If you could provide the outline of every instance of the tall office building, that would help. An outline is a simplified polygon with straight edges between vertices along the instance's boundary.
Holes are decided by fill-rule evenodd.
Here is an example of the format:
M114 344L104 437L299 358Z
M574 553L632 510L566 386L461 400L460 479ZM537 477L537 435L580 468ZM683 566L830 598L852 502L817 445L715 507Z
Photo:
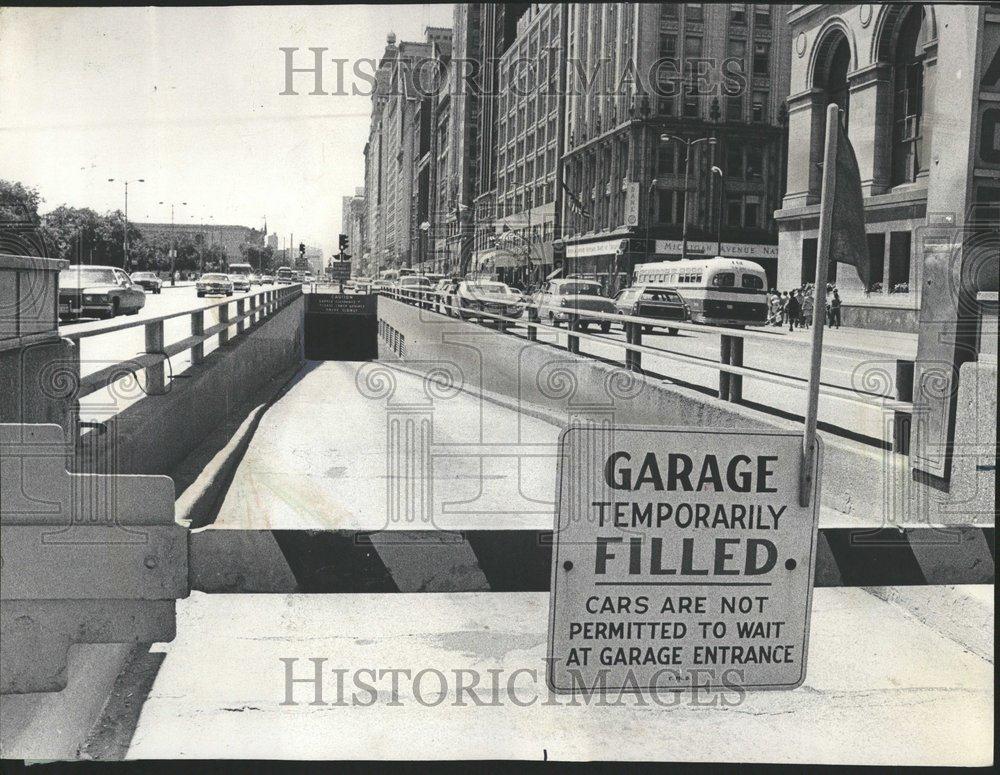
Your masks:
M420 191L417 165L427 150L426 143L430 127L428 110L422 109L427 86L415 83L415 79L428 76L430 71L419 64L434 58L434 46L449 45L451 29L427 27L424 42L397 42L394 33L387 35L387 44L377 70L368 143L365 148L365 168L369 229L371 237L368 247L368 263L377 269L398 266L408 266L419 259L419 210L421 201L426 201L426 191Z
M785 5L737 3L607 4L572 4L568 11L566 124L564 229L567 271L596 275L613 287L625 281L637 262L708 256L717 254L750 258L762 264L773 284L777 275L777 230L772 214L781 202L785 151L784 102L789 90L790 33L784 18Z

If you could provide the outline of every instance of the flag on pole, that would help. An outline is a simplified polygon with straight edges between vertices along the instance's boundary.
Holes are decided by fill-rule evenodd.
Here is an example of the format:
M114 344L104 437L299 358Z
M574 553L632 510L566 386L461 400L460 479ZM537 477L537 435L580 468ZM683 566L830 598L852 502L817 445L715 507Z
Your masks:
M834 193L833 200L830 256L832 261L853 265L866 289L871 285L870 266L865 226L863 200L858 163L852 146L839 117L836 125L838 131Z

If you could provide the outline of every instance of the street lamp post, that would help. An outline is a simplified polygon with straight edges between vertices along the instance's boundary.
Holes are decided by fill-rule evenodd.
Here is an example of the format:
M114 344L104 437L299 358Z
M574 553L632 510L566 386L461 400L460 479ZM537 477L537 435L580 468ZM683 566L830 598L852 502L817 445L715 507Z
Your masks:
M651 254L655 254L655 249L650 251L650 229L654 216L654 202L653 195L658 182L658 178L653 178L647 190L647 199L646 240L645 238L647 257Z
M130 182L144 183L145 179L136 179L134 180L125 180L119 181L124 183L124 219L123 242L123 268L126 273L129 273L130 265L128 251L128 186ZM109 178L107 182L116 182L116 178Z
M175 228L175 216L174 218L175 203L170 202L171 214L171 239L170 262L170 280L171 286L175 286L175 265L177 248L177 244ZM178 203L183 206L187 206L187 201ZM160 200L159 204L163 205L167 203Z
M716 235L717 247L716 256L721 256L721 232L723 213L725 189L724 173L720 167L713 165L711 169L711 173L718 176L719 180L719 204L717 213L716 230Z
M703 137L692 139L664 133L660 135L661 142L673 141L683 144L686 150L685 159L684 215L683 220L682 243L682 260L687 258L688 239L689 183L691 164L691 152L694 146L706 140L713 150L717 140L713 137Z

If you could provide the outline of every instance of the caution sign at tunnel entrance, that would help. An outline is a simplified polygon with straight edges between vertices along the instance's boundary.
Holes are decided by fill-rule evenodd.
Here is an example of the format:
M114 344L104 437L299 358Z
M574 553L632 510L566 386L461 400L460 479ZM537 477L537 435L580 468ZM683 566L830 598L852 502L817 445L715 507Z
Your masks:
M697 688L793 689L805 679L818 521L818 483L807 508L799 505L802 438L799 434L606 427L567 428L560 440L559 480L551 580L548 681L553 692L633 692ZM823 448L819 448L813 482L819 483Z

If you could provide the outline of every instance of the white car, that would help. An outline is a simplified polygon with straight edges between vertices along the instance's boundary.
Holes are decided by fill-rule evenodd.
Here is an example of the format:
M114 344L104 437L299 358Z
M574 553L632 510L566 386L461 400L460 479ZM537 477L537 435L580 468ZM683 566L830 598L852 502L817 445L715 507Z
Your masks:
M466 319L477 317L481 320L493 320L474 313L483 312L510 317L518 317L522 314L524 306L520 295L509 288L505 283L489 280L460 281L454 295L454 305L458 307L459 318Z
M196 292L198 297L203 297L209 295L217 295L232 296L234 291L234 284L229 275L218 273L210 273L201 276L196 284Z
M615 302L605 296L601 284L595 281L571 278L563 278L547 281L534 296L529 306L529 317L534 320L547 320L550 324L558 327L561 322L574 323L577 328L585 330L590 322L597 322L604 333L610 330L611 322L594 317L588 317L587 312L616 314Z

